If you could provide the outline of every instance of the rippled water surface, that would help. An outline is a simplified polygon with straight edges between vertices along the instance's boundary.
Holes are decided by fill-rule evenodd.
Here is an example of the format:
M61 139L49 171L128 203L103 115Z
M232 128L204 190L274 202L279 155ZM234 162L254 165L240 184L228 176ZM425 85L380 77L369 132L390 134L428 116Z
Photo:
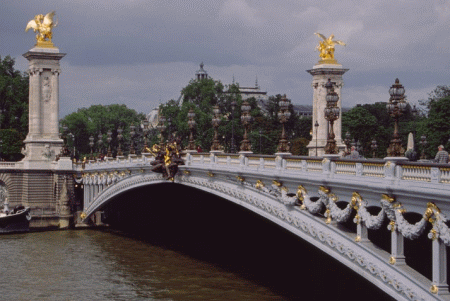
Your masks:
M0 286L0 300L6 300L284 300L266 288L257 285L239 276L190 257L125 236L106 232L87 230L73 230L75 231L42 232L17 235L0 236L1 261Z
M0 235L0 301L45 300L178 300L184 301L195 300L259 300L310 300L313 294L315 300L393 300L366 280L328 255L273 223L239 206L219 198L174 184L160 187L138 189L120 196L105 208L105 221L112 227L105 229L84 229L8 235ZM165 198L153 198L162 194Z

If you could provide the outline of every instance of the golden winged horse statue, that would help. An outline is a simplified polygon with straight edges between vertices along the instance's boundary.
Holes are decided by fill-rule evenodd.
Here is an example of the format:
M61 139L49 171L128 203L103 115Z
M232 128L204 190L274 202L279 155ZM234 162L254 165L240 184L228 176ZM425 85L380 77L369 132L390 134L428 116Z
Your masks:
M334 40L334 34L332 34L327 38L323 35L319 33L315 33L315 35L319 36L324 41L320 41L318 47L317 45L315 49L319 51L319 55L321 59L319 62L320 63L338 64L334 57L335 46L336 44L344 46L347 45L342 41L338 40Z
M41 14L37 15L33 19L29 21L25 29L26 33L29 29L33 29L34 32L39 32L36 36L37 43L36 44L37 47L54 47L54 46L51 40L52 38L52 28L58 25L54 23L53 18L55 14L55 10L51 12L46 14L45 16Z

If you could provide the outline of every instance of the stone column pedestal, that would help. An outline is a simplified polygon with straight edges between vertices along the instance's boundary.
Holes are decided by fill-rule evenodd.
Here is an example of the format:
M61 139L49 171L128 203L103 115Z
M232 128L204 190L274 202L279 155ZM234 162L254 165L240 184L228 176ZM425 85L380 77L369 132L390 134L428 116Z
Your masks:
M33 169L43 169L48 168L49 163L54 160L60 152L63 142L59 135L59 75L61 71L59 61L66 55L59 52L59 48L39 48L35 47L23 55L29 62L29 133L24 141L25 147L23 151L25 156L23 160L24 164L24 168Z
M312 86L314 90L313 95L313 110L312 127L313 133L311 142L307 147L309 150L309 156L316 156L316 144L317 146L317 156L322 156L324 153L324 148L327 142L328 134L328 122L325 118L326 98L327 92L325 85L330 78L334 86L334 90L338 94L339 98L337 105L340 109L342 100L341 95L341 90L343 86L343 80L342 75L350 69L343 69L341 64L321 64L319 65L315 65L312 70L307 70L313 77ZM334 123L334 129L336 144L340 150L345 149L345 145L343 142L341 132L341 115ZM318 122L319 126L317 128L313 125Z

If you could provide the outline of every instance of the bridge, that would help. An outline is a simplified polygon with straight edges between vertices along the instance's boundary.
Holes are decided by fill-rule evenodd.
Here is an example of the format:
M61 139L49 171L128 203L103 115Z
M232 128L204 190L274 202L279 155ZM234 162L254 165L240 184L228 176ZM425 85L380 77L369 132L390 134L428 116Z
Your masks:
M450 243L450 235L446 216L450 216L450 204L448 194L450 186L450 168L446 165L404 161L394 157L383 160L347 160L335 155L322 155L347 148L342 142L339 114L341 106L340 97L343 84L342 75L349 70L334 62L316 65L309 72L313 77L313 138L308 146L310 157L290 156L285 148L287 141L284 129L280 142L280 153L273 155L256 155L247 150L239 154L228 154L218 151L207 153L184 152L184 165L180 166L173 182L207 192L239 205L282 227L336 259L398 300L450 300L447 278L447 247ZM93 216L98 217L111 200L125 192L143 186L166 183L168 178L152 171L154 158L149 154L73 164L65 150L65 143L59 134L59 87L60 61L65 55L55 47L36 47L23 55L29 61L30 83L29 110L29 132L24 142L24 159L19 163L0 163L0 190L6 190L11 202L32 207L33 222L67 228L72 218L76 190L81 191L74 181L83 186L83 207L82 220L86 222ZM424 242L431 250L418 260L410 260L405 254L411 254L409 240ZM405 89L396 82L391 97L398 96L388 107L398 113L398 102L405 104L403 96L394 94ZM283 97L278 116L289 118L288 102ZM400 139L393 139L396 143L388 153L395 153L395 146L401 148ZM432 267L430 274L420 266L420 262ZM380 236L389 242L384 244Z
M304 157L281 154L271 156L248 153L234 154L212 153L187 153L183 155L185 165L180 166L174 182L208 192L248 209L293 233L333 257L376 285L385 292L399 300L450 300L447 279L447 259L446 248L450 243L450 235L446 218L450 213L450 204L448 200L448 191L450 187L450 168L445 165L404 161L362 160L349 160L332 157ZM146 185L155 185L168 182L162 175L151 171L152 156L92 161L82 167L78 166L79 180L84 186L84 208L85 220L101 210L114 198L124 192ZM414 269L405 259L405 240L415 240L428 236L432 250L423 260L432 266L431 279ZM375 243L377 236L390 236L390 247L384 249Z

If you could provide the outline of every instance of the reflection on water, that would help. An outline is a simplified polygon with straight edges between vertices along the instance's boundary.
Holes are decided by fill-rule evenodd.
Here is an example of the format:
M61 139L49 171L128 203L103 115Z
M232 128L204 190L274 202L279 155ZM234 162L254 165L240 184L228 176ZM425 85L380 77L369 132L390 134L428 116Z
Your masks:
M74 231L46 232L0 236L1 263L0 284L0 300L284 300L267 289L243 278L214 266L164 248L150 245L143 241L112 233L88 230L76 230Z

